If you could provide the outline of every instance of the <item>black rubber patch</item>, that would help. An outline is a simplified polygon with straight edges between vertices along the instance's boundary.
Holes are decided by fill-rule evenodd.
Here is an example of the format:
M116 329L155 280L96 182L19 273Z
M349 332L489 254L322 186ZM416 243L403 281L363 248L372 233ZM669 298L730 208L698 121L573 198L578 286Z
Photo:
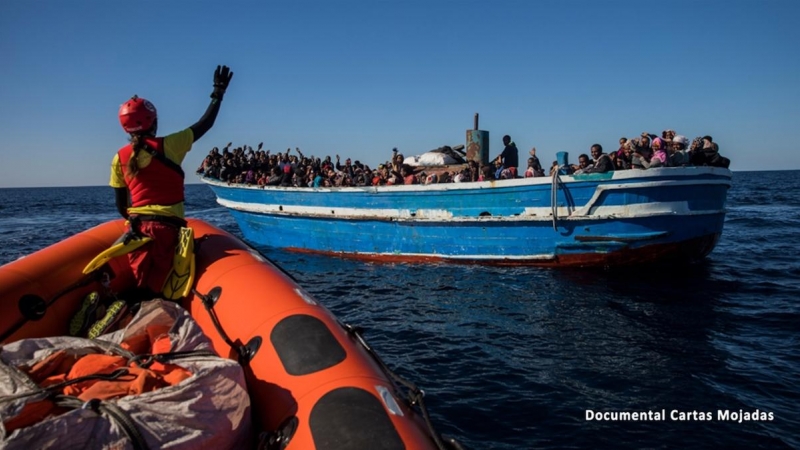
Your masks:
M362 389L350 387L336 389L324 395L314 406L310 414L309 423L315 447L319 450L360 450L364 449L385 450L404 450L405 446L381 402L377 397Z
M21 313L24 318L31 321L37 321L44 317L47 309L47 305L44 299L37 295L29 294L25 294L18 300L18 306Z
M345 351L323 322L312 316L299 314L284 318L275 327L270 335L270 339L287 373L297 376L311 374L331 367L343 361L346 357Z

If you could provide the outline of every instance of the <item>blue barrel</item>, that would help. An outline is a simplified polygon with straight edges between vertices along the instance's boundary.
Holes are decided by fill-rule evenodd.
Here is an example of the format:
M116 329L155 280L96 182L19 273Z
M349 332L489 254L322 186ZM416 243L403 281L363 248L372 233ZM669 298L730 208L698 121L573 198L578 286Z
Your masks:
M489 131L473 129L466 131L466 159L469 161L475 161L484 164L489 164Z

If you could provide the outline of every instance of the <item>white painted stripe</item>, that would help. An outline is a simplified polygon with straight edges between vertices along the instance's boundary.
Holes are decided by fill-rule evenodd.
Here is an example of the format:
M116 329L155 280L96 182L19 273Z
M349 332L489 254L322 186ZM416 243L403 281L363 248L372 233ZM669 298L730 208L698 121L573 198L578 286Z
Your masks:
M555 254L549 254L527 255L520 256L498 255L448 255L434 254L430 255L424 254L407 254L407 253L402 256L426 256L449 259L460 260L513 260L517 261L532 260L551 260L555 258Z
M351 218L366 219L414 219L410 210L404 209L376 209L308 206L261 204L239 202L218 198L218 203L225 207L237 210L261 214L284 215L297 215L313 217L333 217L345 219ZM417 210L417 216L440 220L452 218L452 214L444 210Z
M388 252L349 252L323 251L323 253L336 254L340 254L350 256L365 256L378 259L383 258L402 257L406 258L433 259L470 260L484 260L488 261L507 260L521 261L532 260L540 261L545 260L551 260L555 258L555 253L544 254L512 256L508 255L489 255L485 254L473 255L461 255L439 254Z
M369 209L257 204L238 202L218 198L218 203L224 207L239 211L259 214L279 216L297 216L319 218L329 218L345 220L387 220L425 222L491 222L552 221L552 209L548 207L526 208L522 214L513 216L455 217L451 212L444 210L416 210L414 215L408 209ZM690 211L687 202L675 202L647 203L641 204L597 207L592 215L569 215L568 207L558 207L559 220L581 220L626 219L670 215L693 216L725 213L725 209Z
M582 207L575 210L571 215L574 216L586 216L590 214L591 210L597 202L602 194L607 191L624 190L643 188L666 187L700 185L706 186L709 185L726 185L730 186L730 181L722 180L685 180L681 181L652 181L636 183L618 184L602 184L597 186L593 195L587 203ZM670 203L665 202L661 203L637 204L629 205L632 207L637 207L649 205L667 205ZM685 207L686 214L689 212L688 205L684 202L680 202ZM598 210L604 208L599 206ZM674 204L679 202L670 202Z

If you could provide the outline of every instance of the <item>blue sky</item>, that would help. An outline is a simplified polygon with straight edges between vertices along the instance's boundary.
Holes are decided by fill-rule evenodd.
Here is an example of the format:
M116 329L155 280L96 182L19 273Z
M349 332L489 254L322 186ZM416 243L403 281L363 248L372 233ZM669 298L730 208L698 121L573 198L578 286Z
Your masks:
M502 136L509 133L523 152L536 145L543 165L553 160L557 151L569 151L573 160L597 141L607 149L616 148L619 137L671 128L688 137L711 134L735 170L800 169L800 155L793 137L800 122L800 2L794 1L432 1L148 1L128 2L32 0L0 2L0 99L0 187L106 185L111 157L127 140L116 118L119 105L135 93L158 106L160 133L178 131L194 123L207 108L215 65L227 64L236 72L214 128L196 144L183 165L192 174L212 146L263 144L274 152L299 147L307 154L319 156L339 154L374 165L387 159L395 146L408 157L444 145L461 145L477 111L481 129L490 131L491 155L500 153Z

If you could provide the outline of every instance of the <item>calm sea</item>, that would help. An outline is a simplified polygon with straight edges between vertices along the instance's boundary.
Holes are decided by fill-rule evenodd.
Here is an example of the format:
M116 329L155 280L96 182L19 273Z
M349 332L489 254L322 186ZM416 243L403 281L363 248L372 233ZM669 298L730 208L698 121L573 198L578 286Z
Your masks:
M368 340L396 372L425 389L427 405L440 432L456 436L471 449L582 448L800 448L800 256L800 171L735 172L728 200L729 209L721 242L705 262L687 267L633 268L613 271L475 267L445 264L420 266L372 264L259 249L289 272L344 322L365 327ZM0 189L0 265L116 217L111 187ZM187 186L187 212L240 236L235 223L203 184ZM658 421L587 421L587 412L666 412L668 418ZM719 419L719 411L751 413L757 411L773 415L773 420L756 422ZM672 420L672 411L688 414L699 413L693 420ZM712 420L697 420L710 412Z

